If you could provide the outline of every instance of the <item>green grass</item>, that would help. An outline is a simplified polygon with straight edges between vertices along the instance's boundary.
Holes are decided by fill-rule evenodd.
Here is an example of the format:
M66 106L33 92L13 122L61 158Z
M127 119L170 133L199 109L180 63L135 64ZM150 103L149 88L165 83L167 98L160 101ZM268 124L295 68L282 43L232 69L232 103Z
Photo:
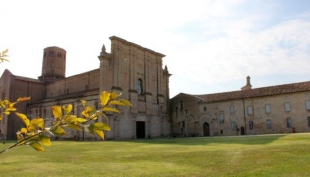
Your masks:
M275 176L283 177L288 176L310 176L310 133L304 133L302 134L270 135L256 136L220 137L192 138L160 139L143 140L87 142L59 141L53 141L51 147L45 147L45 152L37 152L30 147L18 147L10 150L0 155L0 176L20 176L24 177L41 176L120 176L191 176L195 177L206 176ZM0 144L0 150L5 148L14 143L13 141L7 141L6 144Z

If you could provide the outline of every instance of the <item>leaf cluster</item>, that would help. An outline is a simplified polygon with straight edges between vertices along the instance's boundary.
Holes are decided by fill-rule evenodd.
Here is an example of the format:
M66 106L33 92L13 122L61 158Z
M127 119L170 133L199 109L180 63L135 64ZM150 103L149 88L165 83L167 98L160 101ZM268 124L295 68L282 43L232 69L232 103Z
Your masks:
M9 57L8 54L8 49L4 50L0 53L0 63L4 63L2 62L7 61L8 63L9 60L5 57Z
M3 114L7 115L14 111L17 116L22 120L25 126L17 132L17 136L18 142L5 150L0 151L0 153L4 152L14 147L25 145L29 145L38 151L44 151L43 145L46 146L51 146L50 136L55 136L60 137L66 134L65 128L76 130L84 130L89 133L98 136L102 139L104 139L104 131L110 131L111 127L105 122L98 121L98 117L101 116L105 118L108 122L108 118L106 114L108 112L121 113L114 105L123 106L132 106L130 102L124 99L120 99L121 94L118 94L114 92L110 93L110 92L103 91L100 95L100 106L97 110L96 107L87 105L87 101L81 100L84 109L81 114L81 116L79 116L72 114L73 107L72 104L65 105L61 106L56 105L52 107L52 111L54 116L53 123L52 127L45 127L44 118L36 118L29 120L26 115L15 111L18 109L13 106L18 102L25 101L30 99L30 97L19 98L16 102L12 103L8 100L0 101L0 108L5 110L1 115L0 120L3 119Z

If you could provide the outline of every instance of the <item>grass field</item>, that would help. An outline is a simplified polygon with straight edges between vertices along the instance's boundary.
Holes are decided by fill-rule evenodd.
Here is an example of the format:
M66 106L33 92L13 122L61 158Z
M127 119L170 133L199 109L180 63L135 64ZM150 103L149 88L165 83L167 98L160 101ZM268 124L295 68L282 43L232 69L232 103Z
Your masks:
M179 176L191 176L195 177L206 176L275 176L283 177L288 176L310 176L310 133L304 133L302 134L285 134L254 136L222 137L179 138L173 139L158 139L144 140L87 142L69 141L53 141L51 147L46 147L44 152L37 152L29 147L18 147L8 151L0 155L0 177L13 176L25 177L40 176L55 176L59 177L66 176ZM6 144L0 144L0 150L4 149L15 142L7 140Z

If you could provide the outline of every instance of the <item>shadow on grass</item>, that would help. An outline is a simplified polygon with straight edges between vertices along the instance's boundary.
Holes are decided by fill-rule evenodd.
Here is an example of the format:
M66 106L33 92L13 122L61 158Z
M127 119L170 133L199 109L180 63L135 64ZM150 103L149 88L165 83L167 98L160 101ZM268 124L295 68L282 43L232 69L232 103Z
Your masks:
M280 138L286 136L285 134L274 134L276 135L272 135L242 136L230 136L208 137L199 137L177 138L155 139L148 139L126 140L120 140L115 142L126 142L150 144L165 144L170 145L168 144L181 145L196 145L217 144L237 144L252 145L256 145L267 144L279 139Z

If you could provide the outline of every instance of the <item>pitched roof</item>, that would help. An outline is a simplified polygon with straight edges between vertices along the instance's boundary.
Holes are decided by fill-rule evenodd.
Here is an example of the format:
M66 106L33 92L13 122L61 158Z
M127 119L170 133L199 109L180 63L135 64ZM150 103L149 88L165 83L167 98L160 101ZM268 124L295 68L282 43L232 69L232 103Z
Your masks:
M221 101L246 98L256 97L269 96L276 95L293 93L305 91L310 91L310 81L306 82L302 82L298 83L288 84L273 86L257 88L256 89L244 90L228 92L218 93L213 94L193 95L194 96L201 98L204 102L208 102Z

